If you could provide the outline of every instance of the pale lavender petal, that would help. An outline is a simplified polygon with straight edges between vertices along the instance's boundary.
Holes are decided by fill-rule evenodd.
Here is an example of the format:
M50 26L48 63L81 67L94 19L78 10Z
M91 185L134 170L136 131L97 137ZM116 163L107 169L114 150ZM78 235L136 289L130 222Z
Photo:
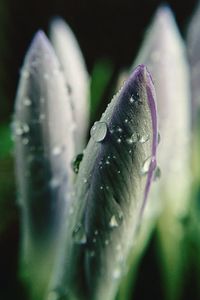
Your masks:
M15 142L16 168L16 173L22 217L22 239L21 256L23 265L27 273L31 291L34 295L41 298L50 275L56 249L67 204L70 200L67 195L70 191L72 179L71 161L74 155L74 150L72 130L72 115L69 98L67 93L63 76L60 71L60 67L53 49L43 32L39 31L33 40L25 58L24 64L22 68L16 100L13 127Z
M61 18L57 18L52 21L50 28L50 38L64 73L66 85L68 87L70 94L70 99L72 106L75 124L74 129L74 135L76 150L77 154L83 151L85 146L89 121L89 78L83 56L75 36L71 29Z

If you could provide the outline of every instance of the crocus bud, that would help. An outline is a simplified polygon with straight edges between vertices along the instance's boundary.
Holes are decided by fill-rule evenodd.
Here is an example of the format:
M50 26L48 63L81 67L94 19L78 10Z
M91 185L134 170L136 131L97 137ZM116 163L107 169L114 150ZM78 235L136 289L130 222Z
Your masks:
M63 75L60 70L60 66L53 49L43 32L39 31L34 38L26 55L22 69L16 98L14 119L13 126L15 142L16 162L16 173L22 217L22 231L23 231L21 252L22 268L23 273L27 273L27 280L31 287L31 292L37 299L42 297L46 285L50 276L56 250L58 246L61 225L65 216L68 205L70 201L70 193L72 177L71 162L74 155L74 149L72 132L73 122L69 96L67 92Z
M174 19L173 12L166 6L162 6L157 10L152 23L147 32L141 49L134 65L142 62L146 64L151 72L155 85L157 96L159 127L160 136L161 138L158 149L158 162L161 172L161 177L152 190L151 197L155 203L146 210L152 217L152 222L162 212L159 223L160 237L160 243L163 254L164 274L168 287L166 290L170 299L176 299L177 294L180 290L181 285L180 283L184 273L185 260L183 248L185 229L181 222L187 215L189 211L189 201L191 177L189 156L190 158L190 100L189 77L185 47ZM148 223L150 219L148 215Z
M126 269L126 261L136 240L138 227L141 221L156 164L157 133L157 118L154 87L149 73L144 65L140 65L133 72L118 94L114 97L99 121L95 122L90 132L91 137L84 154L80 167L76 183L76 189L72 208L73 214L68 218L65 240L65 244L61 250L62 254L53 278L50 293L57 293L57 297L63 295L67 299L78 299L109 300L114 299L120 281Z

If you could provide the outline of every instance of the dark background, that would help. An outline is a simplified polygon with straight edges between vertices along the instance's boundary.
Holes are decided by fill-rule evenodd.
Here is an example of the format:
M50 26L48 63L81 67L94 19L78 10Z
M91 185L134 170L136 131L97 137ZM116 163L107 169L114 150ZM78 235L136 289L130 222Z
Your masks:
M133 60L142 40L146 28L150 21L155 10L162 1L154 0L97 0L39 0L0 0L0 122L8 121L13 108L13 104L20 66L22 65L24 55L29 44L35 32L41 28L48 34L48 25L51 18L56 15L62 16L69 24L76 35L86 60L89 72L91 72L95 61L101 58L109 59L112 63L115 69L116 75L119 68L128 66ZM172 1L168 1L175 14L181 33L184 35L187 24L197 1L193 0L187 1Z
M0 0L0 125L10 122L13 110L14 99L20 70L26 50L34 34L38 29L42 29L48 34L48 25L51 18L56 15L63 17L72 28L78 40L85 58L89 73L92 72L95 62L100 59L105 58L111 62L114 67L114 76L112 82L117 78L119 70L128 67L133 61L142 41L143 36L153 14L158 6L162 1L150 0L139 0L135 1L125 0L61 0L54 1L50 0ZM9 157L1 160L0 166L2 175L0 181L5 177L9 178L9 183L5 195L6 203L5 214L0 205L0 219L7 214L9 220L0 237L0 300L27 299L22 287L17 278L17 262L19 247L19 213L14 203L16 196L14 184L13 163ZM162 288L159 284L159 269L155 251L155 235L151 242L141 265L134 296L134 300L150 299L163 300ZM182 35L185 36L187 26L197 1L193 0L187 1L172 1L168 1L173 11ZM195 294L197 282L194 281L195 275L193 269L188 274L186 292L183 299L198 299ZM104 93L103 98L107 97L109 93Z

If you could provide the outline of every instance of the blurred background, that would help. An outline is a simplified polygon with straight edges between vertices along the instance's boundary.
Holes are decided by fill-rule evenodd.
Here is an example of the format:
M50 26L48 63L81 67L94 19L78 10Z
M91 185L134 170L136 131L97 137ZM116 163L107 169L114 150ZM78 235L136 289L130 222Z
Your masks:
M103 0L72 0L43 1L33 0L28 1L22 0L15 1L9 0L0 0L0 104L0 117L1 123L8 121L13 109L13 101L15 94L20 68L22 64L24 55L35 32L41 28L48 34L48 25L52 17L58 15L63 17L71 27L76 35L84 55L90 75L97 60L104 59L109 60L113 66L116 74L118 69L128 67L132 63L142 40L145 31L156 8L163 1L153 0L131 0L111 0L107 1ZM183 35L189 19L197 1L193 0L187 1L171 1L169 3L175 14L180 29Z
M146 29L157 7L163 1L153 0L73 0L31 0L27 1L23 0L0 0L0 299L4 300L11 299L26 299L23 288L17 277L17 261L19 250L19 213L16 203L16 191L15 186L12 147L12 142L10 136L10 124L12 116L14 101L20 69L26 51L34 34L39 29L43 29L48 35L48 28L51 18L58 15L64 18L73 30L81 47L92 82L91 93L93 97L102 103L99 107L98 114L92 106L91 123L103 111L105 104L110 99L120 71L127 69L132 63L141 44ZM134 299L148 299L150 294L152 299L164 299L162 286L159 282L159 265L155 253L155 234L141 263L135 291L133 295ZM185 1L172 1L167 1L174 12L181 33L184 38L188 22L197 3L195 0ZM195 277L194 271L192 268L188 274L187 287L183 299L198 299Z

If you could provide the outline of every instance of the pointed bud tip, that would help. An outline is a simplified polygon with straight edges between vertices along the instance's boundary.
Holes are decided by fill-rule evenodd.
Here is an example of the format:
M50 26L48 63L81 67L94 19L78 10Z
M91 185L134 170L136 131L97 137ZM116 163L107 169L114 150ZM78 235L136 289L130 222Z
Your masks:
M52 56L50 57L55 57L55 54L52 46L51 43L45 33L41 30L38 30L34 36L29 48L26 56L26 60L30 61L30 62L35 60L36 57L41 58L39 57L44 57L44 58L48 55Z
M66 24L67 23L63 20L65 19L63 19L59 16L56 16L52 18L50 22L50 28L60 26L65 26Z
M168 27L169 26L174 25L175 21L175 19L174 14L172 10L168 4L163 4L159 6L155 14L155 20L160 24L158 25L164 27L164 26Z
M134 69L130 77L129 78L127 83L130 84L134 81L136 80L140 80L139 81L147 84L147 86L152 86L153 84L153 82L151 74L148 69L146 65L142 64L140 64Z
M161 16L162 17L168 17L173 15L173 13L170 6L166 3L165 4L161 4L157 9L157 10L156 14Z
M50 43L47 37L43 31L42 30L38 30L40 31L37 31L33 38L32 43L31 41L30 49L33 48L42 48L46 47L45 48L49 47Z
M53 47L51 43L45 34L42 30L39 30L34 36L32 41L28 49L27 53L25 57L25 67L34 68L38 68L42 63L44 66L44 61L46 65L49 64L54 65L58 64L56 56Z

